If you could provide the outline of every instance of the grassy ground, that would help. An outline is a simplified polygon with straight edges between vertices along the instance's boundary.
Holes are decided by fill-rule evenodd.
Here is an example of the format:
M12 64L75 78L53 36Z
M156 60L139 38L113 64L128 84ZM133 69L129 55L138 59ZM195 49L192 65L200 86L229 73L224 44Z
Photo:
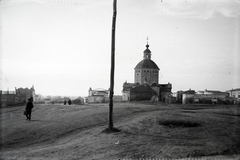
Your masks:
M32 115L32 121L26 121L22 113L24 106L20 107L1 108L1 149L0 151L1 159L135 159L182 158L198 158L207 159L209 158L240 159L240 106L234 105L179 105L158 103L154 104L137 103L118 103L114 104L114 126L120 130L120 132L114 133L107 133L101 132L107 127L108 119L108 104L96 104L76 106L52 105L35 105Z

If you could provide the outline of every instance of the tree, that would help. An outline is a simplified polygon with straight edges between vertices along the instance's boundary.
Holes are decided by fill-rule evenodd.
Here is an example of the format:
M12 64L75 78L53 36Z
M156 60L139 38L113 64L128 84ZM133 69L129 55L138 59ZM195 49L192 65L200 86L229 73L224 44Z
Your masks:
M111 49L111 64L110 81L110 87L109 104L109 121L108 128L106 130L110 132L115 132L119 131L118 129L114 128L113 123L113 102L114 86L114 77L115 61L115 32L116 24L117 8L117 0L113 0L113 9L112 26L112 32Z

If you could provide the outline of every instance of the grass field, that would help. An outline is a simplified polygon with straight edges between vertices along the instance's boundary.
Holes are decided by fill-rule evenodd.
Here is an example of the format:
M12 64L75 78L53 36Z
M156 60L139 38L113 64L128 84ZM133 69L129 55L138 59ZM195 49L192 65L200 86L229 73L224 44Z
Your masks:
M107 133L101 132L108 126L108 104L72 105L73 106L55 105L35 105L32 115L32 121L26 121L26 119L22 114L25 106L6 108L1 108L1 142L0 159L102 159L147 159L170 158L175 159L179 158L212 159L240 159L240 106L236 105L186 105L168 104L160 103L152 104L145 102L133 102L131 103L118 103L114 104L114 126L120 130L120 132L112 133Z

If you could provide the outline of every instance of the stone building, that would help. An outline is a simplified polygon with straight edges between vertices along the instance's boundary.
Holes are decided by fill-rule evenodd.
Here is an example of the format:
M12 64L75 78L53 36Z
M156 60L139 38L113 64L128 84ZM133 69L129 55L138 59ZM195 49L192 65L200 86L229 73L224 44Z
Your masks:
M104 89L94 89L94 90L90 87L88 92L88 96L85 101L87 103L103 103L108 101L109 100L108 95L109 97L109 91Z
M21 104L25 104L27 102L28 98L33 97L33 98L35 102L35 98L36 96L34 87L33 85L30 89L28 88L15 88L15 91L0 91L0 106L5 106Z
M207 90L207 89L203 91L199 91L195 92L196 91L190 89L186 91L178 91L177 94L177 102L184 104L191 103L225 103L226 101L230 101L231 99L227 98L229 97L229 94L227 92L223 92L214 90Z
M228 97L229 95L229 93L228 92L224 92L215 90L209 90L205 89L204 91L198 91L198 94L202 94L200 93L207 95L219 96Z
M193 90L189 89L189 90L182 92L182 104L193 103L194 102L195 90Z
M0 107L1 107L17 104L18 102L18 100L16 96L16 92L14 91L1 91L0 89Z
M36 97L34 86L30 87L32 88L26 88L28 87L24 88L20 87L22 88L15 88L16 96L18 97L18 101L21 102L27 102L27 100L31 97L33 97L33 101L35 101Z
M159 70L160 70L156 63L152 60L151 59L151 52L149 49L149 45L147 44L145 49L143 53L143 60L142 60L138 63L134 69L134 83L126 83L128 82L123 83L123 85L122 96L124 101L132 101L149 100L164 101L170 102L171 92L172 86L170 83L166 84L159 84Z
M230 90L226 91L228 92L230 97L236 98L240 98L240 88L235 89Z

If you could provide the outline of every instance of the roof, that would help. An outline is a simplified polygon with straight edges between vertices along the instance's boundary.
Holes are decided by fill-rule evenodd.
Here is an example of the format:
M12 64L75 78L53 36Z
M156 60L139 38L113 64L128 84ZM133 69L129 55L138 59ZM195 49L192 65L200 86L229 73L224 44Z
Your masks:
M205 92L214 92L218 93L222 91L214 90L207 90L206 88Z
M142 84L144 85L140 85L136 87L131 89L131 92L134 93L151 93L153 95L157 95L157 93L147 84Z
M228 90L228 92L233 91L240 91L240 88L238 88L234 89Z
M160 84L154 83L150 86L152 87L156 87L167 88L165 87L171 88L172 87L171 83L168 82L168 84Z
M226 92L219 91L215 90L207 90L206 88L205 92L213 93L213 94L226 93Z
M96 92L100 92L98 91L104 92L108 92L108 90L100 88L92 89L90 86L89 91Z
M141 69L145 68L150 69L158 69L159 71L159 69L155 62L150 59L144 59L138 63L134 69Z
M183 92L181 93L183 94L195 94L195 90L188 90Z
M93 95L97 95L108 94L108 92L106 91L93 91Z
M123 85L123 90L121 91L129 91L130 89L140 85L139 83L129 83L125 82Z

